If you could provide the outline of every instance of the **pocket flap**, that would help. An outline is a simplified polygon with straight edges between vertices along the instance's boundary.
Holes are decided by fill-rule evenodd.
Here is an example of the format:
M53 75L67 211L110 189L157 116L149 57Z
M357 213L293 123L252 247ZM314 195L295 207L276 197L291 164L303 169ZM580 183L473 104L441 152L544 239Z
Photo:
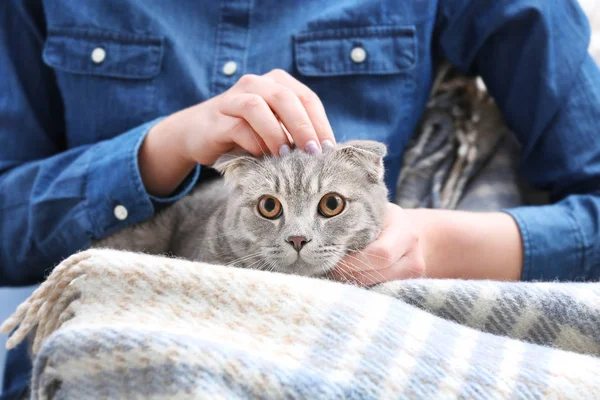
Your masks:
M160 38L143 35L118 32L81 29L50 29L43 50L43 58L46 64L56 69L76 74L105 76L109 77L133 79L144 79L151 78L159 74L161 68L163 53L163 43Z
M328 30L304 32L295 36L295 52L297 69L303 76L324 76L376 74L382 75L394 74L409 70L416 64L416 39L414 26L374 26L370 27L344 28Z

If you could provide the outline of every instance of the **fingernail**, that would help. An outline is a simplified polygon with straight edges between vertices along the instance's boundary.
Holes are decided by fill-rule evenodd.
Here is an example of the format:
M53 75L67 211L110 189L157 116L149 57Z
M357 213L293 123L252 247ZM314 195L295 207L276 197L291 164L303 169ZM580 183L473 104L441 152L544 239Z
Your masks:
M333 150L334 150L335 147L332 141L327 139L321 142L321 146L323 150L323 152L327 152Z
M307 142L305 146L305 150L308 154L317 155L322 153L320 152L322 152L320 148L314 140L310 140L312 141Z
M289 146L286 144L284 144L279 147L279 154L280 156L284 156L290 154L291 150Z

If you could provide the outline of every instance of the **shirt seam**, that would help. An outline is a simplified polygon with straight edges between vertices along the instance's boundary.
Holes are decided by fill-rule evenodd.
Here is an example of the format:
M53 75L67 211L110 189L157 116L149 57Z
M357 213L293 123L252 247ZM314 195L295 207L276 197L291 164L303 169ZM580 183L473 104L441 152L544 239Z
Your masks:
M86 162L85 169L85 173L83 181L83 186L84 200L83 198L84 209L88 211L84 213L87 217L89 225L92 231L91 236L92 240L96 233L100 231L99 227L100 225L94 215L90 206L90 202L88 188L89 190L89 182L91 160L88 155ZM85 152L94 152L94 147L92 146Z
M253 0L250 0L248 7L248 21L247 28L245 45L242 70L242 73L248 72L248 67L247 69L248 64L247 59L248 61L248 50L250 47L250 43L251 33L253 25L252 22L253 20L254 2Z
M446 26L445 31L452 29L454 25L456 25L460 19L464 18L464 15L467 13L470 6L469 2L465 2L461 10L459 10L454 18L448 18L447 13L447 6L444 0L439 0L438 5L438 14L435 21L435 25L438 26L443 19L451 23ZM452 41L451 48L452 52L456 52L456 49L459 45L458 41ZM444 53L449 53L448 51Z
M31 18L27 17L31 17L25 13L23 9L23 8L18 7L14 7L14 4L11 3L17 12L17 13L24 22L28 28L29 30L34 36L38 42L38 44L43 45L44 41L44 37L43 36L36 28L38 28L34 23Z
M217 32L215 36L215 48L214 46L215 58L213 68L213 75L211 78L211 82L210 86L211 96L209 97L213 97L217 95L217 91L218 83L217 85L218 73L218 66L220 58L222 55L221 43L223 32L223 10L224 4L219 9L220 13L219 17L219 21L217 27Z
M150 205L152 216L154 213L154 205L153 205L149 194L144 186L141 176L138 159L139 157L139 151L151 128L152 127L148 127L142 134L138 139L132 153L129 158L129 163L131 176L134 180L134 186L136 190L141 197L141 199L146 199Z
M530 234L529 229L526 223L523 218L519 215L515 213L509 213L517 222L518 227L520 227L521 234L523 243L522 247L524 254L523 270L521 274L521 280L528 280L531 275L532 265L532 254Z
M168 197L159 197L148 194L151 201L155 203L164 204L172 203L186 196L195 186L197 182L200 175L200 171L201 167L199 164L196 164L193 169L186 177L174 192Z
M579 278L583 278L587 274L586 267L586 250L588 247L584 233L581 227L576 218L573 214L572 207L566 207L569 222L572 228L578 236L577 240L578 246L579 270L576 277Z

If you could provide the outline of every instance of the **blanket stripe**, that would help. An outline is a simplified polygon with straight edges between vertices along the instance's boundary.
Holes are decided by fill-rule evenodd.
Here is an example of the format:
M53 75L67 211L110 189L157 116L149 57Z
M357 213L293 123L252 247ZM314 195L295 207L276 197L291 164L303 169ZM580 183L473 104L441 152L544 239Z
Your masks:
M435 280L419 279L416 280L391 282L376 288L378 292L389 295L446 319L483 331L543 345L600 357L600 283L513 283L489 281Z

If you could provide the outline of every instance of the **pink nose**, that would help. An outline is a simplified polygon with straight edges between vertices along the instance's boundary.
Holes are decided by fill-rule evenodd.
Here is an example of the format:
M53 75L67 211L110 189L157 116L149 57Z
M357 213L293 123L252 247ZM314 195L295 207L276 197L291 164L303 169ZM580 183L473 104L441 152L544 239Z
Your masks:
M299 252L308 241L306 237L302 236L291 236L286 239L287 242L293 246L295 250Z

